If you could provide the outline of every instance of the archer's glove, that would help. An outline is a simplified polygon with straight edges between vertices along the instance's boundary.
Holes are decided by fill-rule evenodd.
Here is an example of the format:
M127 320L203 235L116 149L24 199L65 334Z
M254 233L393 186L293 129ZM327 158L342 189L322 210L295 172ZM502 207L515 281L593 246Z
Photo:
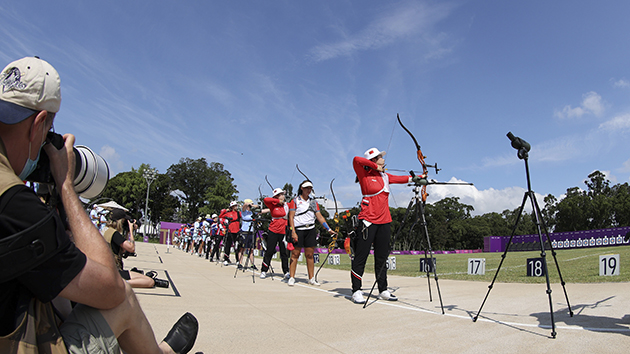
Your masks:
M412 182L417 185L423 185L423 186L428 184L428 182L426 178L423 178L419 176L414 176L416 177L412 177Z

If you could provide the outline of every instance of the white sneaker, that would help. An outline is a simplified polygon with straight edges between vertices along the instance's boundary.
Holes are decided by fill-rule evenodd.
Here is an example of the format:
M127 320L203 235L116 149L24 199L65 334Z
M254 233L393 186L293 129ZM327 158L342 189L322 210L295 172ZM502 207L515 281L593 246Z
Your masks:
M361 290L358 290L353 293L352 298L353 302L357 304L362 304L366 301Z
M224 261L223 264L224 266L228 266L229 265L228 261Z
M312 285L316 286L320 286L320 282L319 284L315 279L316 278L312 278L309 280L309 284Z
M292 277L291 276L288 280L288 282L287 282L289 286L294 286L295 282L295 279Z
M260 277L261 279L265 279L266 277L266 272L261 272Z
M288 280L290 277L290 273L287 272L286 274L285 272L284 279L286 279Z
M384 300L392 301L396 301L399 299L393 294L391 294L387 289L379 294L379 297Z

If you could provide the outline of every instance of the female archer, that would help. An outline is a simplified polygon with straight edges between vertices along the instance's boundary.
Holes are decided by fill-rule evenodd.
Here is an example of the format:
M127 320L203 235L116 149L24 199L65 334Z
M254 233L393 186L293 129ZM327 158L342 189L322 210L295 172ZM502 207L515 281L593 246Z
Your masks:
M388 199L390 191L389 183L404 184L422 180L422 177L402 176L396 176L384 172L385 161L383 157L384 153L375 148L371 148L365 152L363 157L356 156L353 160L353 167L357 176L357 180L360 184L363 197L361 201L361 210L358 216L360 224L355 249L355 256L352 262L351 278L352 284L352 300L359 304L366 303L361 290L362 284L362 278L366 262L372 245L374 246L374 268L377 279L380 299L396 301L397 297L388 290L386 269L381 272L389 254L389 245L391 233L391 217Z

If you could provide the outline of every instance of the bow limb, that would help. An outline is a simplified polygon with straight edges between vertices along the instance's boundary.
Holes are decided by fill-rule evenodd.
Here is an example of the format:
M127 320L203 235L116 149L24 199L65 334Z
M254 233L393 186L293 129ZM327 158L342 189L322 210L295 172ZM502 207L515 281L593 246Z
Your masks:
M270 188L271 188L271 189L273 193L274 188L273 187L269 181L267 175L265 175L265 179Z
M315 275L315 281L317 281L317 277L324 264L325 264L329 257L332 252L336 247L338 237L339 233L339 221L338 208L335 194L332 185L333 187L334 177L330 184L330 188L333 198L335 205L335 213L333 219L335 222L335 227L334 234L332 237L331 241L328 246L328 250L327 255L323 262L322 262Z
M423 154L415 136L405 127L397 113L397 118L399 123L403 129L407 132L412 139L415 144L417 151L417 157L423 169L423 175L425 179L428 175L428 170L427 165L425 161L425 157ZM423 185L421 189L421 194L423 202L427 202L426 201L428 195L426 185ZM437 166L436 169L437 171Z
M306 174L301 171L298 164L296 164L296 167L298 171L305 179L310 181L310 180Z

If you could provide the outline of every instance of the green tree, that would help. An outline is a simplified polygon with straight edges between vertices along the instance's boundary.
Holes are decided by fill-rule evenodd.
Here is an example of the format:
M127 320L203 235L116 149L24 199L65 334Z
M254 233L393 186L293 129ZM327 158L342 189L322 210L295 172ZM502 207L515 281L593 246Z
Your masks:
M612 199L613 227L619 227L630 226L630 187L628 183L614 185L611 192Z
M224 170L222 163L213 162L209 166L204 157L196 160L188 158L181 158L178 164L171 165L168 169L167 174L171 180L171 189L181 191L183 194L182 200L186 203L186 212L185 217L188 221L196 219L200 214L200 208L208 204L207 199L209 189L214 188L214 196L218 195L223 198L233 200L238 192L233 184L233 179L228 171ZM230 187L224 185L224 182L229 182ZM214 203L213 208L219 205Z

